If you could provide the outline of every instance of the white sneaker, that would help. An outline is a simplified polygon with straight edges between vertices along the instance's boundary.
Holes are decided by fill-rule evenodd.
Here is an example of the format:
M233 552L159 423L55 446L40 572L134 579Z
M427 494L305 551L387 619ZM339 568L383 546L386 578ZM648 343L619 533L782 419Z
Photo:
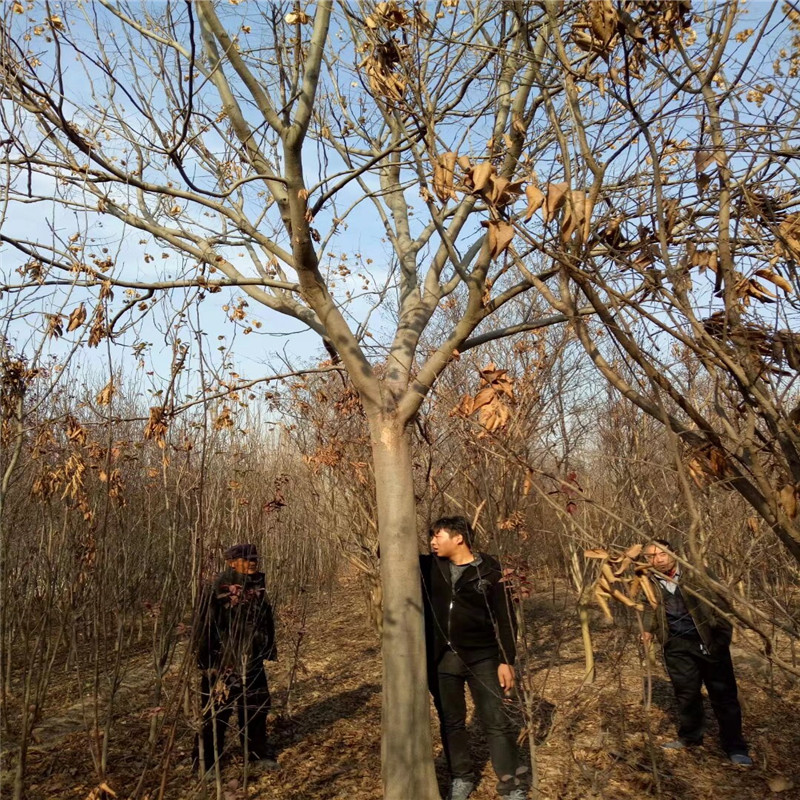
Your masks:
M466 800L471 795L475 788L475 783L469 779L461 778L454 778L451 784L450 790L447 796L447 800Z

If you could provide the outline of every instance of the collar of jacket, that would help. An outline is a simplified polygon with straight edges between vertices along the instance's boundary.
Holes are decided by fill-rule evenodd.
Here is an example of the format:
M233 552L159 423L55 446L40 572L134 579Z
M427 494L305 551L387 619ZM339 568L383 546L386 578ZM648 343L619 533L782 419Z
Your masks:
M482 559L481 563L475 566L471 561L469 566L459 578L456 585L459 586L481 579L486 579L493 573L500 574L500 566L498 561L490 555L480 552L478 552L473 555ZM442 576L446 579L447 583L451 585L449 566L451 561L447 558L439 557L434 555L434 558L437 563Z

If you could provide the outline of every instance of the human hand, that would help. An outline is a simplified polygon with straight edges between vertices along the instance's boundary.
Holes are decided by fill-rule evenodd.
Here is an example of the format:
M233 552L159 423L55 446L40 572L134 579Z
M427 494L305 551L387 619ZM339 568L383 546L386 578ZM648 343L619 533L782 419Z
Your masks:
M506 695L509 695L515 684L515 674L514 667L508 664L501 663L498 667L498 679L501 687Z

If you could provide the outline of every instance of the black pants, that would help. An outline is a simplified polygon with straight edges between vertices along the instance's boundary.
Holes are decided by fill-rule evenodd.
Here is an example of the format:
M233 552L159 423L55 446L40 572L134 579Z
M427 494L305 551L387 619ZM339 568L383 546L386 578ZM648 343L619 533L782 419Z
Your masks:
M676 695L679 713L679 738L690 745L702 741L704 726L704 713L701 686L705 684L711 705L719 724L721 744L726 753L747 753L748 747L742 736L742 720L735 677L728 646L723 646L710 655L698 640L677 638L668 639L664 648L665 663Z
M203 711L203 726L202 730L205 770L210 769L223 752L225 736L235 706L237 710L238 728L242 745L251 761L274 756L274 752L267 740L266 727L271 701L266 672L263 668L246 675L244 681L238 673L230 673L221 677L214 675L210 680L208 671L203 671L201 683L201 699ZM199 763L199 742L195 743L194 763Z
M473 779L474 773L466 728L466 713L465 684L469 686L478 719L483 727L487 740L492 764L499 781L498 790L501 794L514 786L519 762L515 728L504 705L497 673L499 662L494 658L467 665L453 652L445 652L437 666L438 697L434 693L434 698L440 717L443 746L451 777Z

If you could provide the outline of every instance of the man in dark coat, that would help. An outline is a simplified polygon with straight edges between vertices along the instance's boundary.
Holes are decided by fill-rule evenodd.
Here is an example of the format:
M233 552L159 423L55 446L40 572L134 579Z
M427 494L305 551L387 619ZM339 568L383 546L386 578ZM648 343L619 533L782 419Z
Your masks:
M245 756L251 765L266 768L276 768L274 751L267 739L266 724L271 702L264 662L277 660L273 612L266 592L264 572L258 572L258 557L255 544L237 544L226 551L227 568L218 575L202 596L197 619L196 655L198 665L202 671L201 692L203 711L202 741L205 771L210 771L223 752L225 734L233 709L237 709L238 727ZM199 764L199 736L195 748L195 764Z
M653 566L645 580L650 580L656 602L655 608L647 607L643 617L644 641L648 645L654 635L663 647L665 664L675 692L679 714L678 739L661 745L666 749L681 749L702 744L704 729L704 711L701 687L705 684L712 707L719 724L720 742L731 762L743 766L753 765L742 732L742 718L734 672L729 649L732 633L732 625L722 612L730 608L723 598L698 585L683 572L666 540L658 539L647 543L642 555Z
M516 630L509 597L499 563L489 555L473 552L473 534L471 524L463 517L455 516L438 519L431 528L431 547L433 555L420 557L425 605L429 676L434 701L440 717L443 746L451 777L448 800L465 800L476 787L466 728L465 684L469 687L478 717L485 732L493 766L499 781L497 788L500 795L508 800L524 800L526 795L520 777L527 769L520 767L515 728L504 705L504 695L510 693L515 684L514 662Z

